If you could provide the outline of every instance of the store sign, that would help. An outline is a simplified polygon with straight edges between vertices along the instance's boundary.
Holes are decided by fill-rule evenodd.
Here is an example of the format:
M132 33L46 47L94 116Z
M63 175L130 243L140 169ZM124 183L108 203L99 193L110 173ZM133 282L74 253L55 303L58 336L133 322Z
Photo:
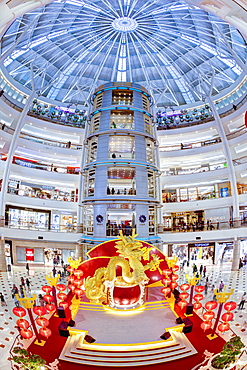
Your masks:
M34 249L28 248L26 248L26 261L34 261Z
M215 243L213 242L209 242L207 243L189 243L188 246L190 248L205 247L214 247L215 245Z

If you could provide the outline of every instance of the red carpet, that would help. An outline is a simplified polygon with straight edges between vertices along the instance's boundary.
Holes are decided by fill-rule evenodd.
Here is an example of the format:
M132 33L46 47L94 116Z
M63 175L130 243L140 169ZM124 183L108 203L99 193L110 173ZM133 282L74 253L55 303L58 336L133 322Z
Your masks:
M198 352L198 354L183 359L157 365L141 366L142 369L154 370L162 370L166 368L170 370L176 370L180 369L187 370L191 370L196 365L200 363L204 358L203 354L206 348L209 352L216 353L220 352L225 342L222 338L219 337L213 340L209 340L202 329L200 328L201 320L196 314L189 318L193 321L193 328L192 332L187 334L187 337ZM52 335L47 341L44 347L40 347L32 343L29 348L30 352L38 354L49 363L58 358L65 343L67 338L61 337L58 331L58 326L62 320L55 317L51 317L49 327L52 331ZM60 370L99 370L104 367L74 364L69 362L60 361L59 366ZM141 367L137 367L125 366L120 369L126 370L130 368L134 368L138 369ZM176 309L177 313L181 316L180 308L177 305ZM69 310L66 310L67 317L65 321L69 321ZM108 369L119 370L119 367L108 367ZM210 333L210 330L205 333Z

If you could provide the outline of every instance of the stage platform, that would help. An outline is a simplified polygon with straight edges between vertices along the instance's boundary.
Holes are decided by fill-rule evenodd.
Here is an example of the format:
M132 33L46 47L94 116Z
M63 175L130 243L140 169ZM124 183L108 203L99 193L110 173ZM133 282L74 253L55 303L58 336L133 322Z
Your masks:
M176 316L170 307L169 303L159 294L160 289L153 288L149 290L147 302L142 306L138 308L130 310L124 310L110 309L109 307L99 304L91 304L90 302L82 301L75 319L75 327L69 329L70 335L67 340L60 357L61 360L84 364L110 367L111 366L130 366L147 365L166 362L186 357L198 353L183 333L182 334L183 325L176 324ZM163 340L159 337L164 333L169 331L171 335L169 339ZM84 340L86 335L93 337L96 341L93 343L89 343Z

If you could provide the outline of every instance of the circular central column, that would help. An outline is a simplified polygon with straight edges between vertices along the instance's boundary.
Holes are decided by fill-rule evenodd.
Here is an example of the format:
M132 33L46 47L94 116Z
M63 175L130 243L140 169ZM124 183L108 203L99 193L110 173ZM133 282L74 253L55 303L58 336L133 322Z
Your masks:
M132 18L126 17L122 17L115 19L112 23L112 27L117 31L126 32L130 32L135 30L138 26L138 24L136 20Z

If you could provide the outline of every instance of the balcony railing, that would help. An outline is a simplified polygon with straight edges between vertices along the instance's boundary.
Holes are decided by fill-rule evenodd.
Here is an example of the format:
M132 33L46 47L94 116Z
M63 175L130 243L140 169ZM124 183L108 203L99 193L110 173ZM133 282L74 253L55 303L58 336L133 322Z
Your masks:
M159 224L158 227L158 232L159 234L164 233L168 233L172 232L173 233L190 232L211 231L219 230L223 230L237 228L246 228L247 226L247 219L242 219L244 220L239 220L219 221L197 222L193 224L181 223L180 223L176 225L170 226L163 224Z
M221 138L219 137L215 138L213 138L205 141L201 141L188 143L184 143L172 145L164 145L159 147L159 149L161 152L166 151L172 151L188 149L192 149L206 146L214 144L221 142Z

